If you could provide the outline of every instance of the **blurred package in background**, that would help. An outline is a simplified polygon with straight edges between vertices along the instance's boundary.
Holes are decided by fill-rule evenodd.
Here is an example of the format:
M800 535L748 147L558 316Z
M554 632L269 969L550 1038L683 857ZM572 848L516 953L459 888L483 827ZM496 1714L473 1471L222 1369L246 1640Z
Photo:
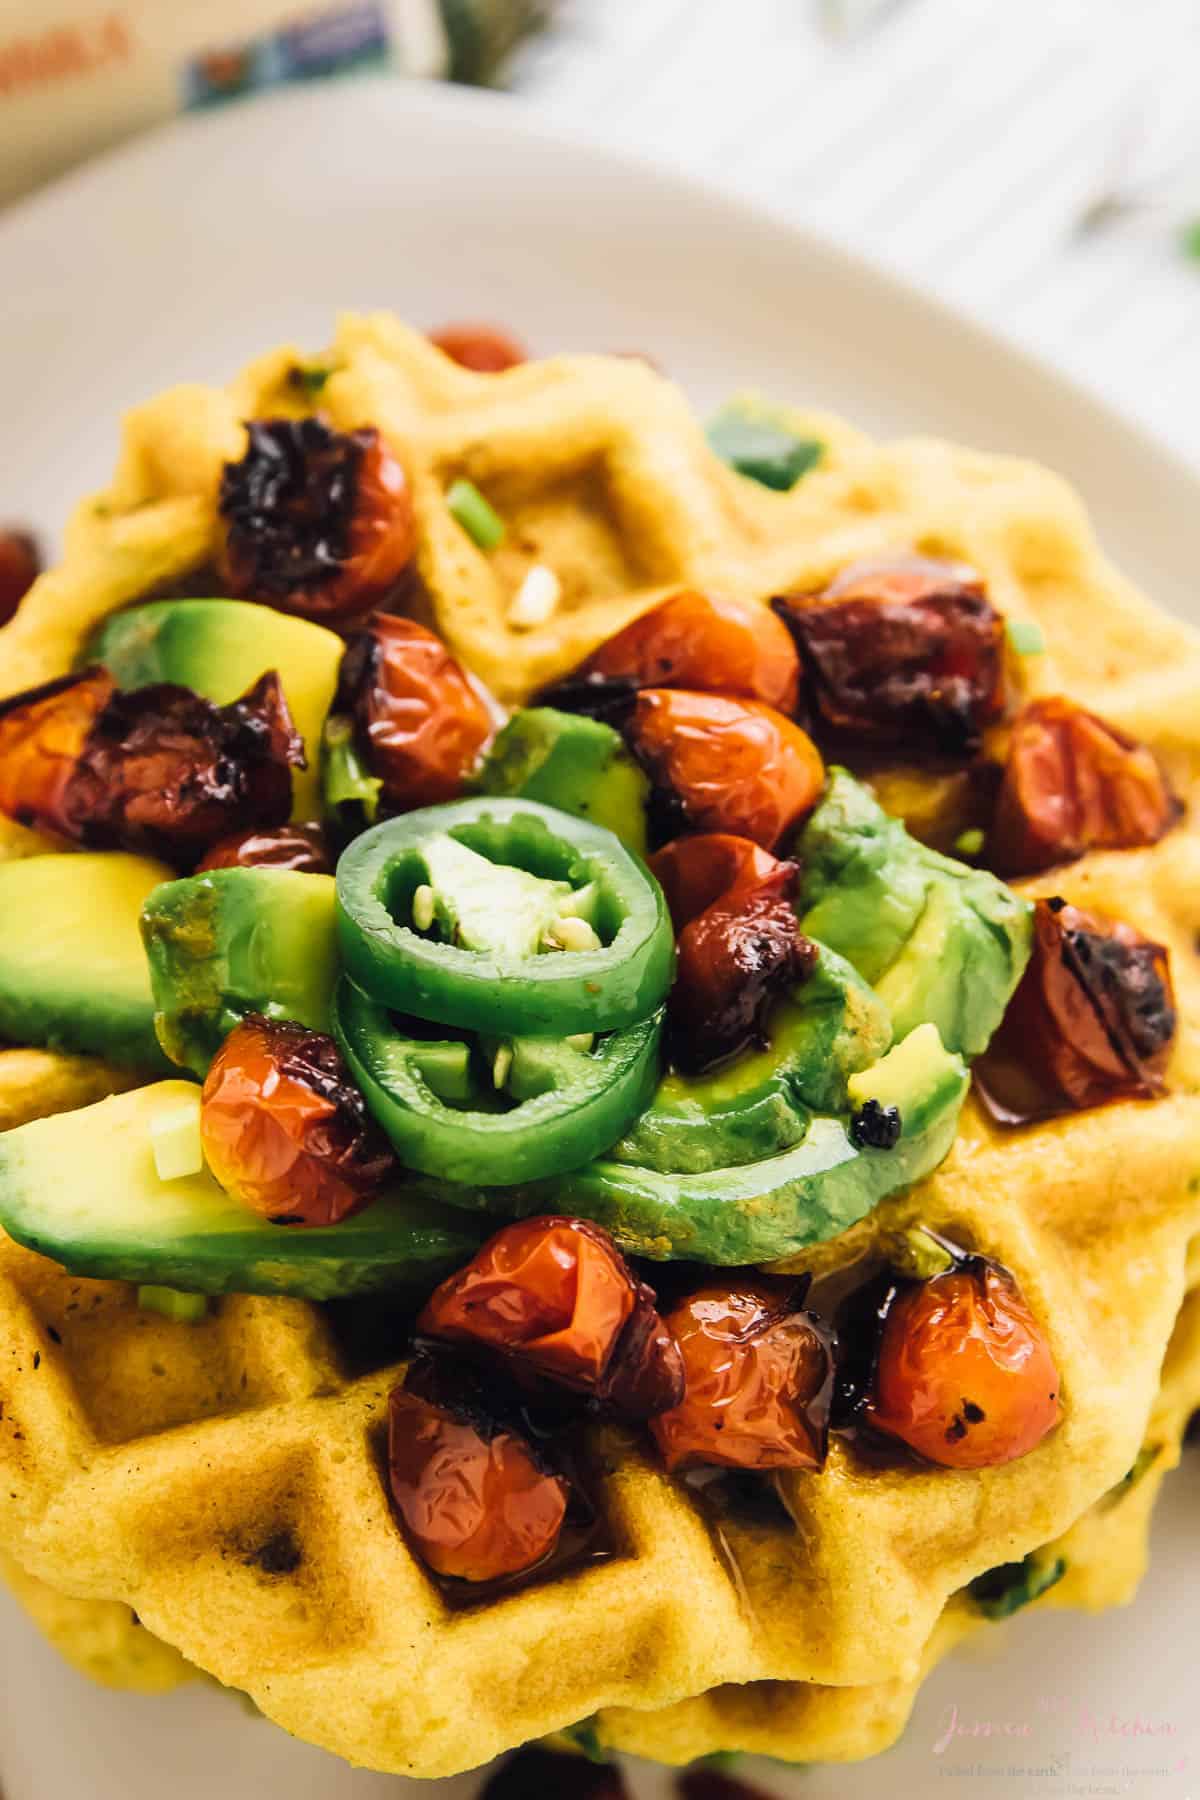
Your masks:
M134 0L0 0L0 204L13 198L106 146L178 113L244 100L289 84L371 71L479 83L496 82L516 44L548 22L558 0L323 0Z

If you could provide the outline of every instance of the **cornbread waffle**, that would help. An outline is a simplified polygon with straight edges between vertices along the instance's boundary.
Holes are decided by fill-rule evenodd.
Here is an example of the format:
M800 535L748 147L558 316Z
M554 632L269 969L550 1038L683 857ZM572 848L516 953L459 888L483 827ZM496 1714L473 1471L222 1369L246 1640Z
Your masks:
M1187 1242L1200 1228L1200 840L1188 818L1153 850L1097 854L1030 888L1119 915L1170 948L1181 1015L1165 1099L1085 1112L1006 1136L969 1104L954 1151L935 1176L803 1262L818 1273L866 1252L879 1234L918 1219L1005 1262L1046 1330L1063 1380L1064 1422L1024 1461L975 1473L870 1467L837 1443L823 1473L779 1479L792 1524L710 1519L634 1438L612 1427L597 1432L594 1459L617 1552L610 1561L453 1610L413 1558L391 1518L380 1473L382 1424L395 1366L360 1368L324 1313L300 1302L229 1299L204 1324L185 1328L139 1313L127 1286L77 1281L7 1243L0 1250L5 1352L0 1367L0 1542L29 1573L73 1594L131 1605L150 1629L296 1734L375 1767L429 1776L449 1772L603 1710L624 1742L636 1712L674 1758L718 1743L709 1690L760 1682L912 1689L948 1598L976 1575L1060 1537L1128 1471L1141 1444L1184 1287ZM455 368L391 319L347 319L326 357L319 406L340 429L375 423L406 462L416 505L423 600L449 645L510 701L564 670L664 589L682 582L754 597L816 585L852 559L904 547L972 562L1009 619L1037 621L1047 642L1027 689L1068 694L1150 742L1193 805L1200 769L1200 646L1190 631L1155 612L1105 564L1074 496L1045 471L928 442L878 447L827 419L805 422L828 446L822 464L787 496L755 489L716 462L677 391L636 361L566 357L483 378ZM113 486L74 515L62 565L42 578L0 640L0 686L10 691L64 671L99 617L134 599L196 581L217 545L216 487L222 461L241 453L243 417L296 410L295 350L260 360L226 393L180 388L133 412ZM445 509L444 488L460 475L480 485L509 520L507 544L485 561ZM516 631L507 608L526 568L545 561L559 573L564 598L546 627ZM0 1056L0 1101L8 1120L53 1108L13 1051ZM759 1748L781 1750L789 1726L749 1690L764 1719L737 1728ZM42 841L11 827L2 853L35 854ZM697 1714L654 1725L654 1711L686 1700ZM103 1082L103 1069L78 1067L62 1080Z

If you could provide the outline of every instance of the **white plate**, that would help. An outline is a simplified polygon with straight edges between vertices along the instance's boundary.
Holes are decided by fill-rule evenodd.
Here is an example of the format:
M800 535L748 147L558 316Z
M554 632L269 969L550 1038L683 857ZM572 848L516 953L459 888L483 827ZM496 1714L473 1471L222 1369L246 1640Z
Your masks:
M1111 552L1163 603L1199 617L1200 482L1170 454L1051 373L830 247L711 192L538 125L508 100L379 83L287 96L174 127L91 167L0 221L0 382L9 447L0 514L54 531L74 498L109 473L121 407L179 378L222 379L254 352L289 337L319 347L338 307L390 306L418 324L478 316L512 324L536 347L643 349L660 359L705 406L743 384L832 409L880 432L932 432L1049 461L1083 488ZM774 1795L836 1800L987 1794L1018 1800L1085 1792L1174 1800L1200 1795L1194 1671L1200 1658L1200 1457L1171 1482L1156 1532L1156 1564L1133 1612L1089 1620L1045 1614L1015 1622L1001 1653L952 1659L926 1688L905 1742L877 1763L791 1775L763 1766L758 1777ZM229 1697L201 1687L154 1701L100 1693L63 1668L6 1601L0 1613L3 1690L0 1768L6 1800L160 1800L165 1776L173 1800L346 1799L473 1793L471 1780L429 1788L355 1772L246 1716ZM974 1735L936 1753L949 1708ZM655 1772L638 1771L638 1799L670 1791Z

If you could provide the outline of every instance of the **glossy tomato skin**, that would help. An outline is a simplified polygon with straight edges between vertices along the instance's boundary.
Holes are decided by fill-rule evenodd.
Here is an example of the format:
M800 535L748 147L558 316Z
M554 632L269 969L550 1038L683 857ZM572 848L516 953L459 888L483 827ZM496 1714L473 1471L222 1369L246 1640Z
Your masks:
M210 1067L201 1094L201 1137L205 1160L218 1183L255 1212L280 1225L320 1226L336 1223L365 1206L395 1167L395 1158L370 1119L332 1038L297 1025L252 1015L231 1032Z
M550 1215L521 1221L497 1232L466 1267L440 1285L417 1320L418 1333L475 1349L495 1352L534 1375L605 1402L629 1416L644 1416L678 1402L684 1386L680 1353L659 1319L652 1289L638 1281L606 1231L588 1221Z
M482 323L451 323L437 329L429 334L430 341L447 356L462 367L477 373L501 373L527 361L527 353L521 344L503 328Z
M821 741L855 750L880 749L958 756L977 750L985 727L1002 716L1005 694L1004 621L988 601L980 576L965 564L909 554L848 565L823 591L781 597L772 603L796 641L803 667L804 698L813 729Z
M600 646L582 663L575 679L625 680L635 687L678 688L756 699L788 715L796 709L800 663L787 627L763 604L685 590L658 603Z
M994 1117L1005 1125L1017 1125L1126 1098L1150 1099L1164 1091L1166 1066L1176 1031L1177 1017L1168 951L1123 922L1105 919L1052 897L1035 904L1033 954L998 1030L972 1070L977 1092Z
M249 422L247 452L239 462L225 465L218 504L227 533L220 567L231 593L342 630L354 625L385 601L412 561L417 543L411 495L402 466L374 427L340 434L316 417L297 420L279 418Z
M266 867L316 874L333 874L334 860L320 824L294 824L286 823L272 830L251 829L223 839L210 849L197 866L196 873L234 867Z
M41 562L37 544L30 534L17 530L0 530L0 625L7 623L15 614L23 598L40 572Z
M1150 749L1063 696L1036 699L1023 709L1014 723L987 853L989 862L1003 875L1029 874L1076 859L1090 849L1129 848L1156 843L1179 817L1180 807Z
M767 1014L776 998L802 981L815 964L816 949L799 930L793 903L799 872L797 864L779 860L749 840L720 833L675 839L652 859L651 865L664 890L677 932L677 973L668 1001L668 1050L674 1066L691 1074L711 1067L764 1037Z
M984 1258L970 1259L923 1282L898 1282L883 1306L874 1379L863 1417L877 1430L899 1440L928 1461L953 1469L977 1469L1005 1464L1033 1451L1060 1419L1060 1377L1049 1345L1010 1273Z
M759 702L661 687L638 693L627 729L629 743L650 776L659 804L659 836L666 839L685 829L743 836L771 850L817 805L825 780L824 763L810 738L788 718Z
M515 1423L494 1416L478 1383L441 1360L419 1354L389 1400L389 1472L392 1497L411 1541L427 1565L441 1576L474 1583L497 1581L530 1571L554 1552L566 1515L570 1492L567 1481L548 1465Z
M115 691L115 684L105 670L95 667L80 674L63 677L0 702L0 812L21 824L72 839L79 835L70 805L70 784L93 726Z
M812 1314L791 1310L787 1290L759 1276L733 1282L714 1283L694 1293L666 1317L683 1356L687 1388L681 1405L651 1420L651 1429L669 1472L699 1464L751 1470L819 1469L824 1465L835 1372L835 1339L830 1329Z
M352 638L343 659L334 711L352 718L357 745L371 773L383 782L382 801L389 811L404 811L457 798L495 728L487 702L436 634L409 619L380 612L363 632Z

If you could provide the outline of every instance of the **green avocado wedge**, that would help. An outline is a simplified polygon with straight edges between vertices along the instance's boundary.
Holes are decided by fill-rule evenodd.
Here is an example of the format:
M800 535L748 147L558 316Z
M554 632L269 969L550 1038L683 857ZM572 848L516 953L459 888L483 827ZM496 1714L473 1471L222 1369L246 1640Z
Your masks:
M480 792L536 800L607 828L638 856L647 856L646 811L649 799L649 781L624 744L619 733L603 722L545 706L518 710L499 733L480 768L475 784Z
M893 1034L887 1008L846 959L818 945L818 960L808 978L771 1010L766 1047L745 1051L723 1068L694 1078L671 1072L661 1082L651 1104L611 1152L608 1159L668 1173L698 1173L740 1165L776 1155L806 1138L812 1112L849 1112L846 1078L876 1062L889 1048Z
M228 1033L249 1013L296 1022L319 1031L329 1031L332 990L337 977L334 877L259 867L235 867L163 883L146 896L140 926L150 973L158 1039L170 1060L203 1076Z
M287 1295L314 1300L432 1283L470 1258L484 1234L469 1217L395 1188L341 1224L315 1228L272 1225L226 1194L206 1170L165 1181L157 1173L150 1130L156 1119L168 1118L175 1129L185 1108L200 1108L195 1084L166 1080L63 1115L25 1125L0 1136L0 1224L18 1242L60 1263L73 1275L156 1284L192 1292Z
M627 1252L656 1260L685 1259L725 1266L780 1260L845 1231L888 1195L923 1178L944 1159L953 1141L969 1078L962 1059L944 1050L934 1026L918 1029L865 1072L850 1078L850 1099L857 1108L870 1098L900 1106L903 1130L892 1150L860 1149L851 1140L849 1119L814 1116L802 1141L774 1157L698 1174L671 1174L601 1158L574 1173L522 1187L461 1188L445 1184L424 1188L453 1204L523 1216L556 1211L591 1219L607 1228Z
M171 1068L155 1036L152 988L137 923L143 901L172 871L154 860L119 852L89 852L77 854L49 854L0 863L0 1037L15 1043L102 1057L115 1064L156 1075Z
M898 1040L924 1021L936 1024L946 1048L971 1058L986 1047L1025 968L1032 948L1032 906L987 871L969 868L913 840L900 821L885 814L868 791L843 769L833 768L824 797L792 846L802 868L799 903L802 931L846 957L888 1006Z
M304 741L308 768L293 771L294 819L311 820L320 817L319 770L322 730L333 700L344 646L340 638L323 627L250 602L216 598L154 601L107 617L88 643L84 661L103 663L121 687L138 687L164 681L184 685L221 706L238 698L267 670L276 669L294 724Z

